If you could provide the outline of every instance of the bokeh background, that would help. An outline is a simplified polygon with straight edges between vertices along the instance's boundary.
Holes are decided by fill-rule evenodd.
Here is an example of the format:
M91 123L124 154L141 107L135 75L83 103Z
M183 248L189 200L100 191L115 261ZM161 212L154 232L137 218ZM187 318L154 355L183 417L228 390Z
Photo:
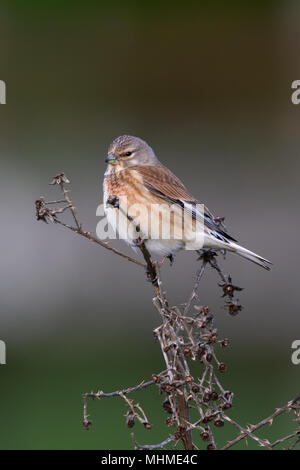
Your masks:
M300 338L299 299L299 134L300 108L291 103L291 82L300 78L299 49L299 3L290 1L200 2L42 1L2 1L0 7L0 78L7 83L7 105L0 105L1 203L0 338L7 343L7 365L0 366L0 448L5 449L132 449L129 429L125 426L123 401L115 399L88 404L93 425L88 432L82 428L82 392L100 389L110 391L136 384L163 368L158 344L154 342L152 331L160 321L151 301L153 293L141 269L59 227L36 222L32 204L41 194L51 200L58 196L57 188L48 185L52 176L63 170L71 180L73 197L85 229L96 230L96 208L101 201L105 154L111 139L127 132L144 138L152 145L160 159L179 175L192 192L218 215L225 216L229 231L246 246L274 262L274 269L269 273L237 257L229 256L222 264L235 283L246 288L239 297L245 308L237 318L224 312L214 273L208 273L200 289L201 302L213 308L221 337L230 337L231 348L223 350L220 357L228 364L228 373L222 377L226 387L235 392L235 405L230 414L242 424L257 422L300 392L299 367L291 363L291 342ZM172 304L186 301L197 265L194 253L179 253L174 267L164 266L163 275ZM142 443L157 443L169 433L156 388L134 395L143 405L154 428L150 432L137 426L136 437ZM290 429L286 420L280 421L276 436L285 434ZM235 435L227 426L218 437L218 443ZM131 253L122 242L116 241L115 246ZM276 431L270 428L269 435L274 437Z

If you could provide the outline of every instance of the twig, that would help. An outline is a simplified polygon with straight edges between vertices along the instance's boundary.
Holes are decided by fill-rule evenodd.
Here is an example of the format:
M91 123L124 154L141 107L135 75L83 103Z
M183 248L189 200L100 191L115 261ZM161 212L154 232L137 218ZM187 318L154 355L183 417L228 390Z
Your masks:
M36 201L36 219L61 225L94 243L147 270L147 279L152 283L155 295L153 302L160 315L162 323L154 331L156 337L159 342L166 369L157 374L153 374L153 379L125 389L107 393L100 391L83 394L83 425L88 430L91 424L87 410L87 400L115 397L120 397L128 407L126 416L128 428L133 427L136 418L148 429L152 428L142 407L126 396L155 384L164 396L163 408L168 414L166 421L167 426L177 426L176 432L158 444L148 445L139 445L132 434L135 448L148 450L155 449L162 449L171 442L175 442L175 448L181 440L185 449L198 449L193 440L195 435L200 436L203 441L208 443L207 449L217 449L212 424L217 427L223 427L224 421L239 430L239 435L222 447L222 451L231 448L243 439L249 437L264 448L273 449L283 443L294 439L289 448L293 450L300 441L300 397L290 401L283 407L275 410L273 414L256 424L245 428L226 414L233 404L233 392L224 389L217 374L226 372L226 365L219 361L216 347L228 347L228 340L219 339L217 330L214 326L214 315L207 306L194 304L199 300L198 291L207 264L216 270L222 281L219 285L223 290L223 297L225 297L225 308L232 315L238 314L243 307L234 299L235 291L242 291L240 287L233 285L230 275L225 275L219 266L216 259L217 254L211 250L203 250L199 252L202 263L196 274L194 285L186 304L170 307L166 293L163 288L160 272L160 264L153 261L143 239L136 240L136 246L140 251L145 263L139 261L110 246L108 242L101 241L90 232L84 231L69 193L65 186L69 181L62 172L54 177L51 184L59 186L65 198L47 202L42 198ZM255 436L255 432L267 424L272 424L274 419L292 410L296 416L297 430L272 442ZM69 210L76 226L68 224L57 218ZM198 361L199 377L194 379L191 374L190 361ZM198 412L199 418L192 424L190 420L190 407ZM115 207L121 210L117 197L113 197ZM189 313L193 305L195 312ZM217 222L222 223L223 219L219 218Z
M292 409L293 406L299 401L300 397L298 397L293 400L289 401L287 404L282 407L275 410L273 414L272 414L266 418L265 418L255 425L253 425L249 426L249 431L252 433L257 430L266 425L267 424L272 424L274 419L281 415L282 414ZM247 433L243 432L242 432L240 436L238 436L234 439L233 440L228 442L222 449L223 450L229 449L229 448L238 443L238 442L246 437Z

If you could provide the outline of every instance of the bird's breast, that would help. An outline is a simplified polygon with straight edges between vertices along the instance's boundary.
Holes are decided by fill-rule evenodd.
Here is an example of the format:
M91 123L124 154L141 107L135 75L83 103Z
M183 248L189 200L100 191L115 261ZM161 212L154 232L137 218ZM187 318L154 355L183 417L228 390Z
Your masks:
M136 170L128 171L130 170L123 170L121 171L113 171L106 175L104 179L104 193L106 197L105 203L108 196L116 196L123 201L126 197L128 205L139 204L148 204L150 199L148 190L144 186L142 178Z

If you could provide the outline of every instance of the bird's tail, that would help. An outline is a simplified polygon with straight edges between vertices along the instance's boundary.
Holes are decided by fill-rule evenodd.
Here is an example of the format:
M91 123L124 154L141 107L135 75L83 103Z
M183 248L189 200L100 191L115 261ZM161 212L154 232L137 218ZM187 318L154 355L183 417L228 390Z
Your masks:
M230 247L231 251L236 253L242 257L251 261L260 266L261 266L267 270L271 270L272 263L266 259L265 259L257 254L235 243L231 242L230 243Z

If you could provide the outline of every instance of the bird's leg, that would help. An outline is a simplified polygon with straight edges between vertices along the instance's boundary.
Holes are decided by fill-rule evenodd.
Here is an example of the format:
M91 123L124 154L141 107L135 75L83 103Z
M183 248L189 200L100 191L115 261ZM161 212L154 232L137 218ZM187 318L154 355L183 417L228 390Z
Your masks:
M167 256L163 256L162 258L158 263L159 268L161 268L165 262L168 257Z
M162 259L157 263L160 269L168 258L170 262L170 266L172 266L174 262L175 256L171 254L170 255L166 255L162 257Z
M174 262L175 258L176 257L172 254L168 255L167 258L168 258L170 262L170 266L172 266Z

